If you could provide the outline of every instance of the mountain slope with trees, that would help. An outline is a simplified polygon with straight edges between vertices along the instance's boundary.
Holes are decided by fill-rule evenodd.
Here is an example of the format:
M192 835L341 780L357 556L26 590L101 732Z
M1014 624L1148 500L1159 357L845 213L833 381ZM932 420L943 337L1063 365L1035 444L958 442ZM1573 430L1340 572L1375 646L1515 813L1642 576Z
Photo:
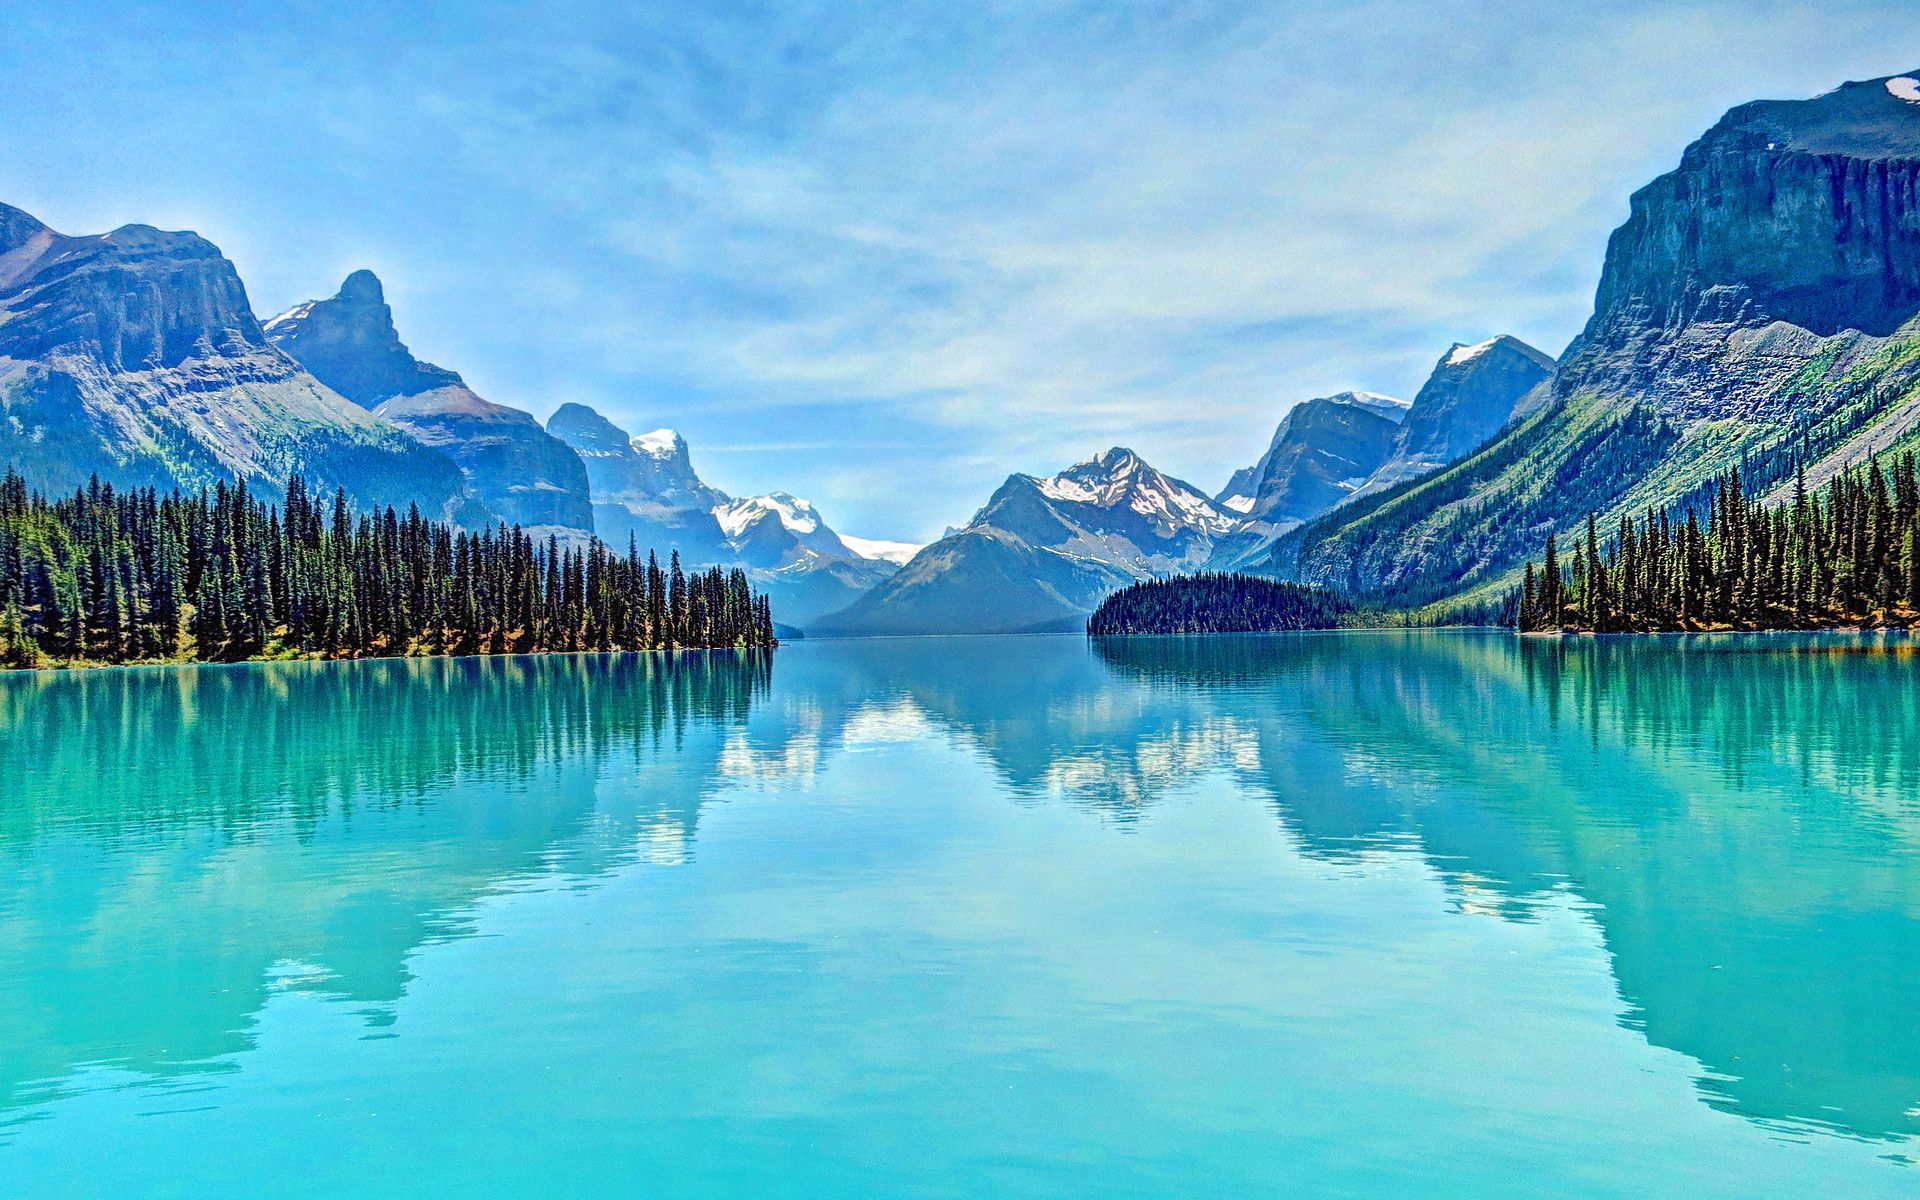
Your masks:
M1596 517L1590 515L1583 537L1563 555L1557 538L1549 537L1539 571L1528 561L1519 593L1512 601L1512 622L1521 632L1574 631L1751 630L1886 626L1911 627L1920 615L1920 467L1910 452L1887 468L1877 461L1843 475L1816 494L1800 478L1789 502L1771 505L1750 496L1738 469L1721 478L1707 498L1705 520L1698 510L1648 512L1636 520L1623 517L1604 543Z
M1352 503L1283 537L1260 568L1281 577L1334 586L1366 599L1400 606L1483 601L1506 592L1549 535L1574 536L1592 511L1604 529L1651 509L1700 507L1720 476L1740 466L1751 490L1776 500L1802 469L1814 486L1865 460L1912 446L1920 420L1920 162L1920 108L1879 80L1849 84L1813 100L1760 102L1736 108L1684 153L1679 167L1634 195L1630 217L1611 238L1593 318L1565 355L1534 410L1467 460Z

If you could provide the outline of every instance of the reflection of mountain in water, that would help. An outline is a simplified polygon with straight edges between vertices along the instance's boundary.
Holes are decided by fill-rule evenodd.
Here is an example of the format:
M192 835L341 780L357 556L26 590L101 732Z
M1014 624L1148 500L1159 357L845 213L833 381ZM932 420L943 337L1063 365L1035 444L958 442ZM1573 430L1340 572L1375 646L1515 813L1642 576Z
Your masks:
M415 947L462 932L475 899L542 874L594 875L637 859L674 863L689 852L702 803L735 781L811 788L846 750L942 735L980 756L1015 799L1079 804L1126 822L1201 775L1219 771L1267 802L1305 855L1346 863L1416 852L1442 877L1458 909L1523 922L1574 897L1604 935L1631 1026L1701 1063L1709 1101L1757 1120L1822 1124L1869 1138L1920 1134L1920 1046L1909 1015L1920 986L1920 712L1910 660L1867 638L1519 642L1509 636L1386 633L1084 642L1075 638L875 641L784 650L776 687L766 660L720 655L355 663L19 676L0 679L0 750L25 745L38 768L0 804L0 1029L0 1095L20 1100L98 1062L154 1073L202 1069L249 1044L251 1023L276 989L307 989L371 1005L373 1021L392 1020Z
M252 1019L276 988L301 988L380 1006L399 998L409 978L407 958L424 940L459 934L473 901L515 880L545 873L596 874L637 856L670 861L685 853L726 742L770 683L768 658L718 653L669 656L558 656L49 673L0 677L0 742L11 762L30 757L36 770L10 780L0 819L0 1084L0 1101L61 1083L77 1066L97 1064L157 1073L201 1069L249 1044Z
M1902 644L1824 639L1517 641L1509 637L1381 635L1365 638L1238 639L1217 648L1150 639L1101 644L1100 657L1122 677L1181 692L1205 686L1223 719L1261 730L1258 772L1236 754L1229 766L1269 796L1309 853L1342 856L1395 840L1411 840L1447 879L1463 907L1525 918L1535 898L1564 885L1588 903L1606 938L1632 1022L1654 1043L1686 1053L1709 1069L1701 1084L1713 1102L1756 1119L1818 1124L1873 1138L1920 1133L1920 1050L1909 1003L1920 987L1920 706ZM1340 787L1301 788L1303 765L1328 755L1344 770L1305 772Z

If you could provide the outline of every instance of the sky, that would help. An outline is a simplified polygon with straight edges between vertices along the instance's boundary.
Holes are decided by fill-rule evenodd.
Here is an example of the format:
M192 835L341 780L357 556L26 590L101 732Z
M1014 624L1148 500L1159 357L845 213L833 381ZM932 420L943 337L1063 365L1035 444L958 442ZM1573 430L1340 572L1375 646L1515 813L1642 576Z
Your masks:
M921 542L966 519L1011 471L1045 474L1116 444L1211 493L1261 452L1286 409L1303 399L1357 387L1410 398L1448 346L1508 332L1557 355L1587 318L1608 232L1625 218L1630 192L1677 163L1682 148L1732 105L1920 69L1920 23L1910 2L1772 3L967 3L428 3L116 4L19 5L0 30L0 198L76 235L136 222L201 232L235 260L262 317L333 290L359 266L382 276L404 341L493 400L545 416L565 401L588 403L634 434L668 425L684 433L703 478L737 495L783 490L812 499L837 530Z

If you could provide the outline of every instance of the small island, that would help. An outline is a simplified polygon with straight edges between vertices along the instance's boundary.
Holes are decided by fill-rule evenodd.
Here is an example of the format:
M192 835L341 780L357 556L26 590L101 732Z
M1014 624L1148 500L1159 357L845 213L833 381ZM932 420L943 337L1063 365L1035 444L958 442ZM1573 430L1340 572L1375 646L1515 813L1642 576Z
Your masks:
M1127 587L1108 596L1088 620L1088 633L1093 636L1160 635L1279 632L1335 628L1353 606L1337 594L1328 590L1237 573L1205 573L1196 575L1150 580Z

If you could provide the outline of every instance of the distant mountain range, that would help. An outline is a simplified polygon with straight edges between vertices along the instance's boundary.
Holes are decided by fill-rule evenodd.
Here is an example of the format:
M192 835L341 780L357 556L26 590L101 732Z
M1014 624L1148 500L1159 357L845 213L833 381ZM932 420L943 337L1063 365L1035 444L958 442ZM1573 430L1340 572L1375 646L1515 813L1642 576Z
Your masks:
M632 540L642 547L675 548L689 561L741 564L772 598L779 621L801 627L843 606L896 571L900 564L888 555L856 549L833 531L808 501L783 493L737 499L705 483L695 471L686 441L669 428L631 437L587 405L563 404L550 419L546 431L575 451L584 463L594 501L593 514L597 535L620 546Z
M49 492L74 488L94 474L117 484L196 488L238 478L271 499L292 470L364 507L417 504L426 514L476 528L501 520L571 541L594 537L680 555L688 565L741 565L770 593L780 621L830 635L1075 629L1110 590L1146 577L1232 568L1334 587L1364 601L1441 608L1498 597L1549 535L1651 508L1701 501L1713 477L1738 464L1761 491L1784 496L1798 470L1815 486L1868 456L1920 446L1920 82L1902 76L1847 85L1814 100L1757 102L1736 108L1683 153L1678 167L1633 195L1629 218L1611 237L1591 321L1559 361L1509 336L1449 347L1411 403L1354 390L1288 408L1265 452L1212 498L1119 447L1048 477L1011 475L971 520L925 548L839 536L806 501L781 493L735 498L699 478L684 440L668 429L633 437L585 405L563 404L543 427L527 412L480 398L454 371L417 360L400 339L378 278L355 271L335 293L259 323L233 265L202 237L132 225L92 238L59 235L21 210L0 206L0 459Z
M1162 474L1126 448L1114 448L1045 479L1022 474L1010 476L968 524L920 551L903 568L845 609L818 620L813 631L831 635L1024 632L1074 629L1114 589L1144 577L1192 571L1210 559L1216 540L1240 526L1241 515L1216 504L1192 486Z
M1009 478L969 524L929 546L894 576L847 608L817 621L816 632L841 635L1008 632L1078 628L1108 593L1139 580L1202 569L1230 570L1264 562L1281 536L1338 506L1472 449L1500 429L1551 370L1552 359L1508 336L1450 348L1412 404L1375 393L1354 391L1299 403L1284 416L1265 454L1209 500L1190 485L1162 474L1128 450L1117 448L1045 480L1021 474Z

